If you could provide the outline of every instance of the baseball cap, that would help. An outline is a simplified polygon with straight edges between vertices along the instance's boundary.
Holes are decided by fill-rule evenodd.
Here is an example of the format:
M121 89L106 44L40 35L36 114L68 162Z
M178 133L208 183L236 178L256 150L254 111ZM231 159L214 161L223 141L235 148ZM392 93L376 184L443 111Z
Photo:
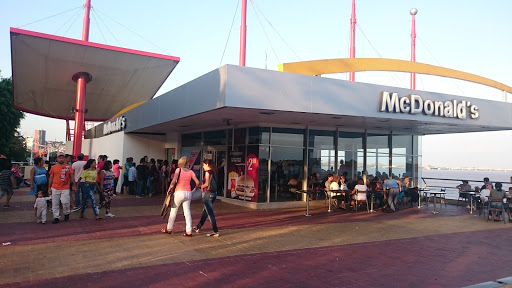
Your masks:
M64 156L65 156L65 153L61 152L58 152L57 157Z

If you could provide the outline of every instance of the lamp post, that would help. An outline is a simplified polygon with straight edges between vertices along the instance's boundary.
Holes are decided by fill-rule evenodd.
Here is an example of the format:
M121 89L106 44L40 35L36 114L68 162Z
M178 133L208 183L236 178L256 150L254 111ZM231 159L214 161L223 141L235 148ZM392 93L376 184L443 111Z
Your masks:
M411 60L412 62L416 62L415 57L415 40L416 36L415 27L415 15L416 15L418 11L415 7L410 9L410 13L412 16L412 21L411 40ZM415 73L411 73L410 78L410 88L415 91Z

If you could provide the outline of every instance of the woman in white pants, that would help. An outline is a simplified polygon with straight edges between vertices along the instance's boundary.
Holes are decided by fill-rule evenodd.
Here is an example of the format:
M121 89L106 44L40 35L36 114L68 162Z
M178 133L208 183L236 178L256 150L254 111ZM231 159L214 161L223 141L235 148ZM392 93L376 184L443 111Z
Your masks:
M181 157L178 162L178 168L174 174L174 177L167 192L168 194L172 193L172 189L176 186L168 222L166 228L161 230L161 232L171 234L173 230L175 221L179 206L183 204L183 207L186 224L186 232L182 236L188 237L192 237L192 220L190 208L191 199L192 191L191 193L190 181L194 180L197 186L199 186L199 181L193 171L185 167L187 165L188 161L187 157Z

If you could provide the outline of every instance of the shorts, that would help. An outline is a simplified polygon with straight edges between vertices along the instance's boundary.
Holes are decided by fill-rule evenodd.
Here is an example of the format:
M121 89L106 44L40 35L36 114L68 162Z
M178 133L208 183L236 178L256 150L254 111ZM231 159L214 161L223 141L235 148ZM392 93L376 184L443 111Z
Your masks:
M8 196L12 196L13 194L13 189L3 188L5 187L0 187L0 198L2 198L6 193Z

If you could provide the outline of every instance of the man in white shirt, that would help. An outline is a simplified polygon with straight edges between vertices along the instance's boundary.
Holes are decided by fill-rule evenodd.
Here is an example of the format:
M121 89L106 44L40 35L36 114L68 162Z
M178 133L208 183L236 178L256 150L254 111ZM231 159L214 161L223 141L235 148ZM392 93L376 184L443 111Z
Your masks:
M81 208L81 196L80 192L81 192L83 188L82 183L85 183L85 180L83 178L79 183L78 181L84 169L83 168L87 162L87 161L82 160L84 159L84 155L83 153L79 153L77 157L78 161L77 161L72 164L72 168L74 172L75 188L75 194L74 201L75 199L75 204L71 211L71 212L75 212L80 210Z

